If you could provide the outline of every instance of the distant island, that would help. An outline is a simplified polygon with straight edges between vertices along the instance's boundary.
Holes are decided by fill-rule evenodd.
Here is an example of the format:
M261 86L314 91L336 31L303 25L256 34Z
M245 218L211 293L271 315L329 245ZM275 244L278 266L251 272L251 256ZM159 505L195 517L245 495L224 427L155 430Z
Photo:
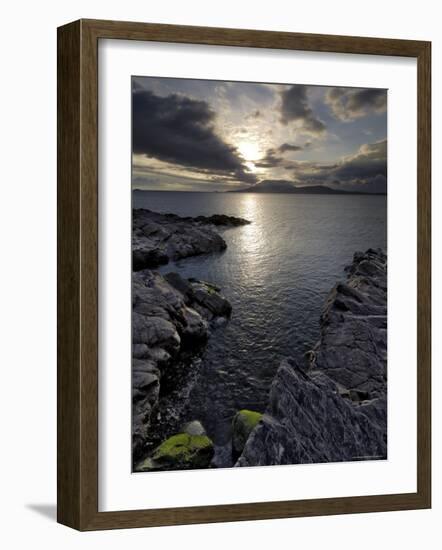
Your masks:
M279 193L302 194L316 194L339 195L383 195L386 193L375 193L334 189L323 185L305 186L296 187L293 183L285 180L263 180L257 184L246 188L226 191L229 193Z
M323 185L301 186L295 186L292 182L285 180L263 180L258 183L245 188L235 189L224 191L217 190L211 191L201 191L197 190L187 191L182 191L158 189L145 189L133 187L132 192L176 192L209 193L245 193L280 194L327 195L377 195L386 196L386 193L378 192L344 190L336 189Z

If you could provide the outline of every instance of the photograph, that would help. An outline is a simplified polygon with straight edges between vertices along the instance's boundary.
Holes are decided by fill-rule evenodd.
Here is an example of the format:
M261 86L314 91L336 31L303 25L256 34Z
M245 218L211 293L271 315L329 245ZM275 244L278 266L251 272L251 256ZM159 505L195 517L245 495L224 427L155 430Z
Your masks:
M387 90L288 83L242 82L137 76L131 76L132 125L131 188L132 199L132 469L139 472L387 460Z

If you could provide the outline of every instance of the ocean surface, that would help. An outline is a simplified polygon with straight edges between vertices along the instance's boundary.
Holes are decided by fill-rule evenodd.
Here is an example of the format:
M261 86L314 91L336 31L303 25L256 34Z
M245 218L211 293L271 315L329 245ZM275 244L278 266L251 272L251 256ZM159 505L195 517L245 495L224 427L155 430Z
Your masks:
M354 252L372 247L386 247L387 200L385 196L347 196L228 193L199 193L134 191L133 207L188 216L223 214L243 217L251 221L251 225L226 230L221 233L229 246L224 253L190 258L162 267L161 272L177 271L184 277L195 277L217 284L233 307L232 317L227 324L214 330L203 355L197 376L192 383L182 420L200 419L219 449L228 444L232 417L238 409L246 408L263 412L266 407L270 385L281 359L288 356L302 362L304 354L319 338L319 319L326 297L337 281L345 279L344 267L351 263Z

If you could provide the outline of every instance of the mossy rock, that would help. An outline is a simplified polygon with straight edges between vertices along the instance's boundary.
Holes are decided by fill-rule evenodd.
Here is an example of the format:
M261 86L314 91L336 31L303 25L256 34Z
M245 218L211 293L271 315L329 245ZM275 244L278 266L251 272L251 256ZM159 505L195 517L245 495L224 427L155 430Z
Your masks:
M200 469L209 467L214 454L214 450L213 443L209 437L205 435L191 435L187 433L181 433L172 436L163 442L160 446L156 448L151 457L142 462L137 468L138 471L172 470L191 469Z
M250 434L262 418L262 414L258 412L244 409L237 412L232 421L232 450L235 457L239 456L242 452Z

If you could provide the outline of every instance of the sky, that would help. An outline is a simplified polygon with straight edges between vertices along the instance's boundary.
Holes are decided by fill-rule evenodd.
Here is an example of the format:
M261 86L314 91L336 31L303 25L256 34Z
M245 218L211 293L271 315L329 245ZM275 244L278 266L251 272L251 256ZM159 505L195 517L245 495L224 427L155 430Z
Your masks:
M297 186L325 185L337 189L368 192L386 192L387 178L387 90L379 89L314 86L301 84L276 84L145 77L132 77L132 187L138 189L180 191L224 191L247 188L260 182L285 181Z

